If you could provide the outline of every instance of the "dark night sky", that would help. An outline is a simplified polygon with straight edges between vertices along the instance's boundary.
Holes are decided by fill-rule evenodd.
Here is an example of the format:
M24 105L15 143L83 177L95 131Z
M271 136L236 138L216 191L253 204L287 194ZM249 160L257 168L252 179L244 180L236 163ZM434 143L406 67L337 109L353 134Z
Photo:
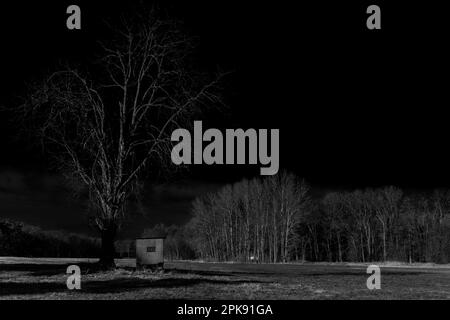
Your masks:
M371 3L343 1L319 1L299 6L287 3L250 1L244 6L241 1L164 1L164 10L184 21L186 30L199 39L198 59L204 69L213 70L217 65L226 70L235 70L227 82L225 98L231 109L231 116L222 121L226 127L280 128L280 166L302 176L317 189L367 187L394 185L412 189L426 189L450 186L448 146L449 129L446 111L449 105L449 64L448 33L443 9L428 2L396 1L396 5L375 0L382 10L382 31L368 31L365 27L365 8ZM17 97L24 94L25 84L49 70L60 61L75 61L81 64L95 54L97 41L107 36L100 22L105 19L113 19L131 6L119 2L113 5L106 1L86 1L30 2L16 1L12 4L2 4L0 20L1 55L0 64L0 105L14 106ZM58 176L48 171L46 158L25 143L14 140L16 127L3 115L0 119L1 132L0 183L0 215L13 217L49 228L62 228L84 232L84 223L77 218L80 207L63 197ZM152 212L151 218L139 218L149 224L158 222L177 223L185 221L191 199L224 183L258 175L259 166L251 167L195 167L181 184L173 182L147 191L147 209ZM65 28L66 9L69 4L79 4L82 11L82 31L70 31Z

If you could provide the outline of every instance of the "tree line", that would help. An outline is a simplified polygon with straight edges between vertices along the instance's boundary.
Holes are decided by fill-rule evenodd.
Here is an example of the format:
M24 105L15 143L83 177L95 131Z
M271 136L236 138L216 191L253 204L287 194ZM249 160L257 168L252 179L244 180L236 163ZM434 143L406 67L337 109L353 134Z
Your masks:
M315 261L346 262L394 261L446 263L450 261L450 192L446 190L437 190L425 193L407 192L395 187L389 187L329 192L319 195L304 181L292 174L282 172L274 176L241 181L195 199L192 206L192 218L184 225L165 226L161 224L145 229L141 236L162 235L166 237L164 250L165 258L169 260L196 259L215 261L272 262ZM33 226L5 219L0 219L0 256L58 257L97 257L101 249L100 239L54 231L45 231ZM124 244L126 256L130 256L132 242ZM120 251L120 243L116 243L116 252Z
M272 177L244 180L197 199L193 202L192 219L182 230L197 258L219 261L247 261L270 262L308 261L358 261L362 262L375 261L435 262L440 263L448 262L450 257L450 192L439 190L429 193L405 193L401 189L394 187L348 191L330 192L320 197L312 197L310 188L306 182L289 173L284 172Z

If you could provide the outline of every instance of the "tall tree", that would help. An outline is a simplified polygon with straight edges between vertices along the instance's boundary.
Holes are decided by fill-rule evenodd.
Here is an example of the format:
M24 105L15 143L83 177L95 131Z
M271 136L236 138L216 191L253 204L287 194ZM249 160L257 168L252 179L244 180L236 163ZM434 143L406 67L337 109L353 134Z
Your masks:
M343 251L342 247L343 241L343 236L345 232L345 213L346 209L345 205L345 201L342 194L335 192L333 192L328 194L323 198L322 203L323 209L325 214L324 221L327 225L327 229L329 233L330 242L332 237L335 237L336 242L338 250L337 259L339 262L343 262Z
M390 233L389 231L395 226L395 222L399 214L402 204L401 202L403 195L402 191L400 189L392 187L387 187L376 191L373 198L374 204L375 215L381 227L381 231L383 252L383 261L387 260L388 239L387 239Z
M132 18L132 22L125 22L122 28L112 30L113 40L101 44L100 60L89 69L90 74L67 66L53 73L40 84L33 87L30 96L20 110L29 127L37 134L63 173L88 188L93 211L92 221L101 234L102 244L101 264L105 267L114 267L114 241L126 211L126 205L142 177L148 173L154 173L163 168L170 168L171 133L204 106L216 105L220 100L217 91L217 77L210 81L200 77L188 67L188 57L192 50L192 43L180 30L176 21L159 19L156 10Z

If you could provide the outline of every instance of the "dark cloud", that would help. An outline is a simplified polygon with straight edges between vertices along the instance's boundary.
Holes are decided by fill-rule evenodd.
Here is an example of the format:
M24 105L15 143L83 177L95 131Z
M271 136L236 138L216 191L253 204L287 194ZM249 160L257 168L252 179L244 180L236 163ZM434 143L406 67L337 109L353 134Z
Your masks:
M23 172L3 167L0 171L0 217L13 219L49 230L60 230L95 235L95 230L88 226L86 206L83 198L74 198L62 178L54 174L34 172ZM184 224L189 220L192 201L197 197L220 188L220 184L198 181L186 180L176 183L169 183L160 185L150 186L144 189L141 199L141 206L135 210L130 210L128 217L123 227L121 237L127 238L139 236L144 229L160 223L168 225L175 224Z
M157 185L147 188L142 195L142 206L138 212L131 212L127 220L123 229L122 237L132 237L135 235L140 235L144 229L157 224L162 223L167 225L176 224L180 225L185 223L191 218L191 208L192 202L195 198L216 190L220 188L222 184L208 182L196 180L186 180L175 183Z
M26 187L26 185L24 179L24 175L19 172L12 170L3 170L1 171L0 172L0 189L2 192L9 193L15 193L19 192L20 193L25 191Z

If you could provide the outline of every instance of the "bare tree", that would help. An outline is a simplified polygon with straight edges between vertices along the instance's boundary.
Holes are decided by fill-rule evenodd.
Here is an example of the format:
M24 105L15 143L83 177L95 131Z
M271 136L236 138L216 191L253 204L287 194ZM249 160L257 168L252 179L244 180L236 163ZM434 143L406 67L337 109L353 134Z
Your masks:
M310 198L307 185L293 175L281 172L275 176L242 181L196 200L193 207L193 217L190 223L192 238L199 257L217 260L232 260L239 259L273 263L290 261L299 259L317 261L385 261L391 259L407 261L411 263L417 261L447 263L450 259L450 193L439 189L432 194L421 194L413 193L407 196L398 188L393 187L326 193L323 198Z
M387 261L387 255L388 239L389 231L394 225L395 218L399 215L403 194L401 190L397 188L392 187L388 187L377 191L374 196L373 201L374 201L375 215L381 226L382 243L383 251L383 261Z
M342 194L335 192L333 192L326 195L325 196L322 201L323 210L325 211L325 216L323 219L327 226L327 230L329 233L328 237L330 242L334 234L336 240L338 251L337 260L342 263L343 259L342 240L345 230L345 213L346 209L345 204L345 200Z
M279 230L280 238L281 258L283 262L288 262L290 252L294 243L293 239L299 223L310 210L309 206L310 200L308 195L309 187L305 182L297 179L293 174L289 174L285 172L281 172L281 173L271 178L272 196L275 200L276 205L274 209L276 212L276 218L279 222L280 226Z
M217 192L195 200L193 207L193 217L191 224L197 238L199 239L197 247L201 257L217 260L231 260L271 262L290 261L297 242L295 233L300 222L310 210L310 199L308 195L309 188L305 182L297 179L294 175L283 172L275 176L264 179L257 178L250 180L244 180L232 185L228 185Z
M132 23L124 23L123 27L113 31L114 39L107 44L101 44L101 57L90 71L94 76L69 67L65 67L47 77L43 83L35 87L21 110L28 125L34 130L58 164L58 168L69 177L81 182L88 189L94 213L91 219L102 235L102 251L101 264L106 267L114 266L114 240L125 214L126 203L137 189L139 181L144 175L170 166L171 134L173 129L185 124L187 119L205 106L217 105L220 101L217 89L218 76L212 81L203 79L187 68L188 55L192 48L192 42L181 32L176 21L158 19L154 11L134 19Z

